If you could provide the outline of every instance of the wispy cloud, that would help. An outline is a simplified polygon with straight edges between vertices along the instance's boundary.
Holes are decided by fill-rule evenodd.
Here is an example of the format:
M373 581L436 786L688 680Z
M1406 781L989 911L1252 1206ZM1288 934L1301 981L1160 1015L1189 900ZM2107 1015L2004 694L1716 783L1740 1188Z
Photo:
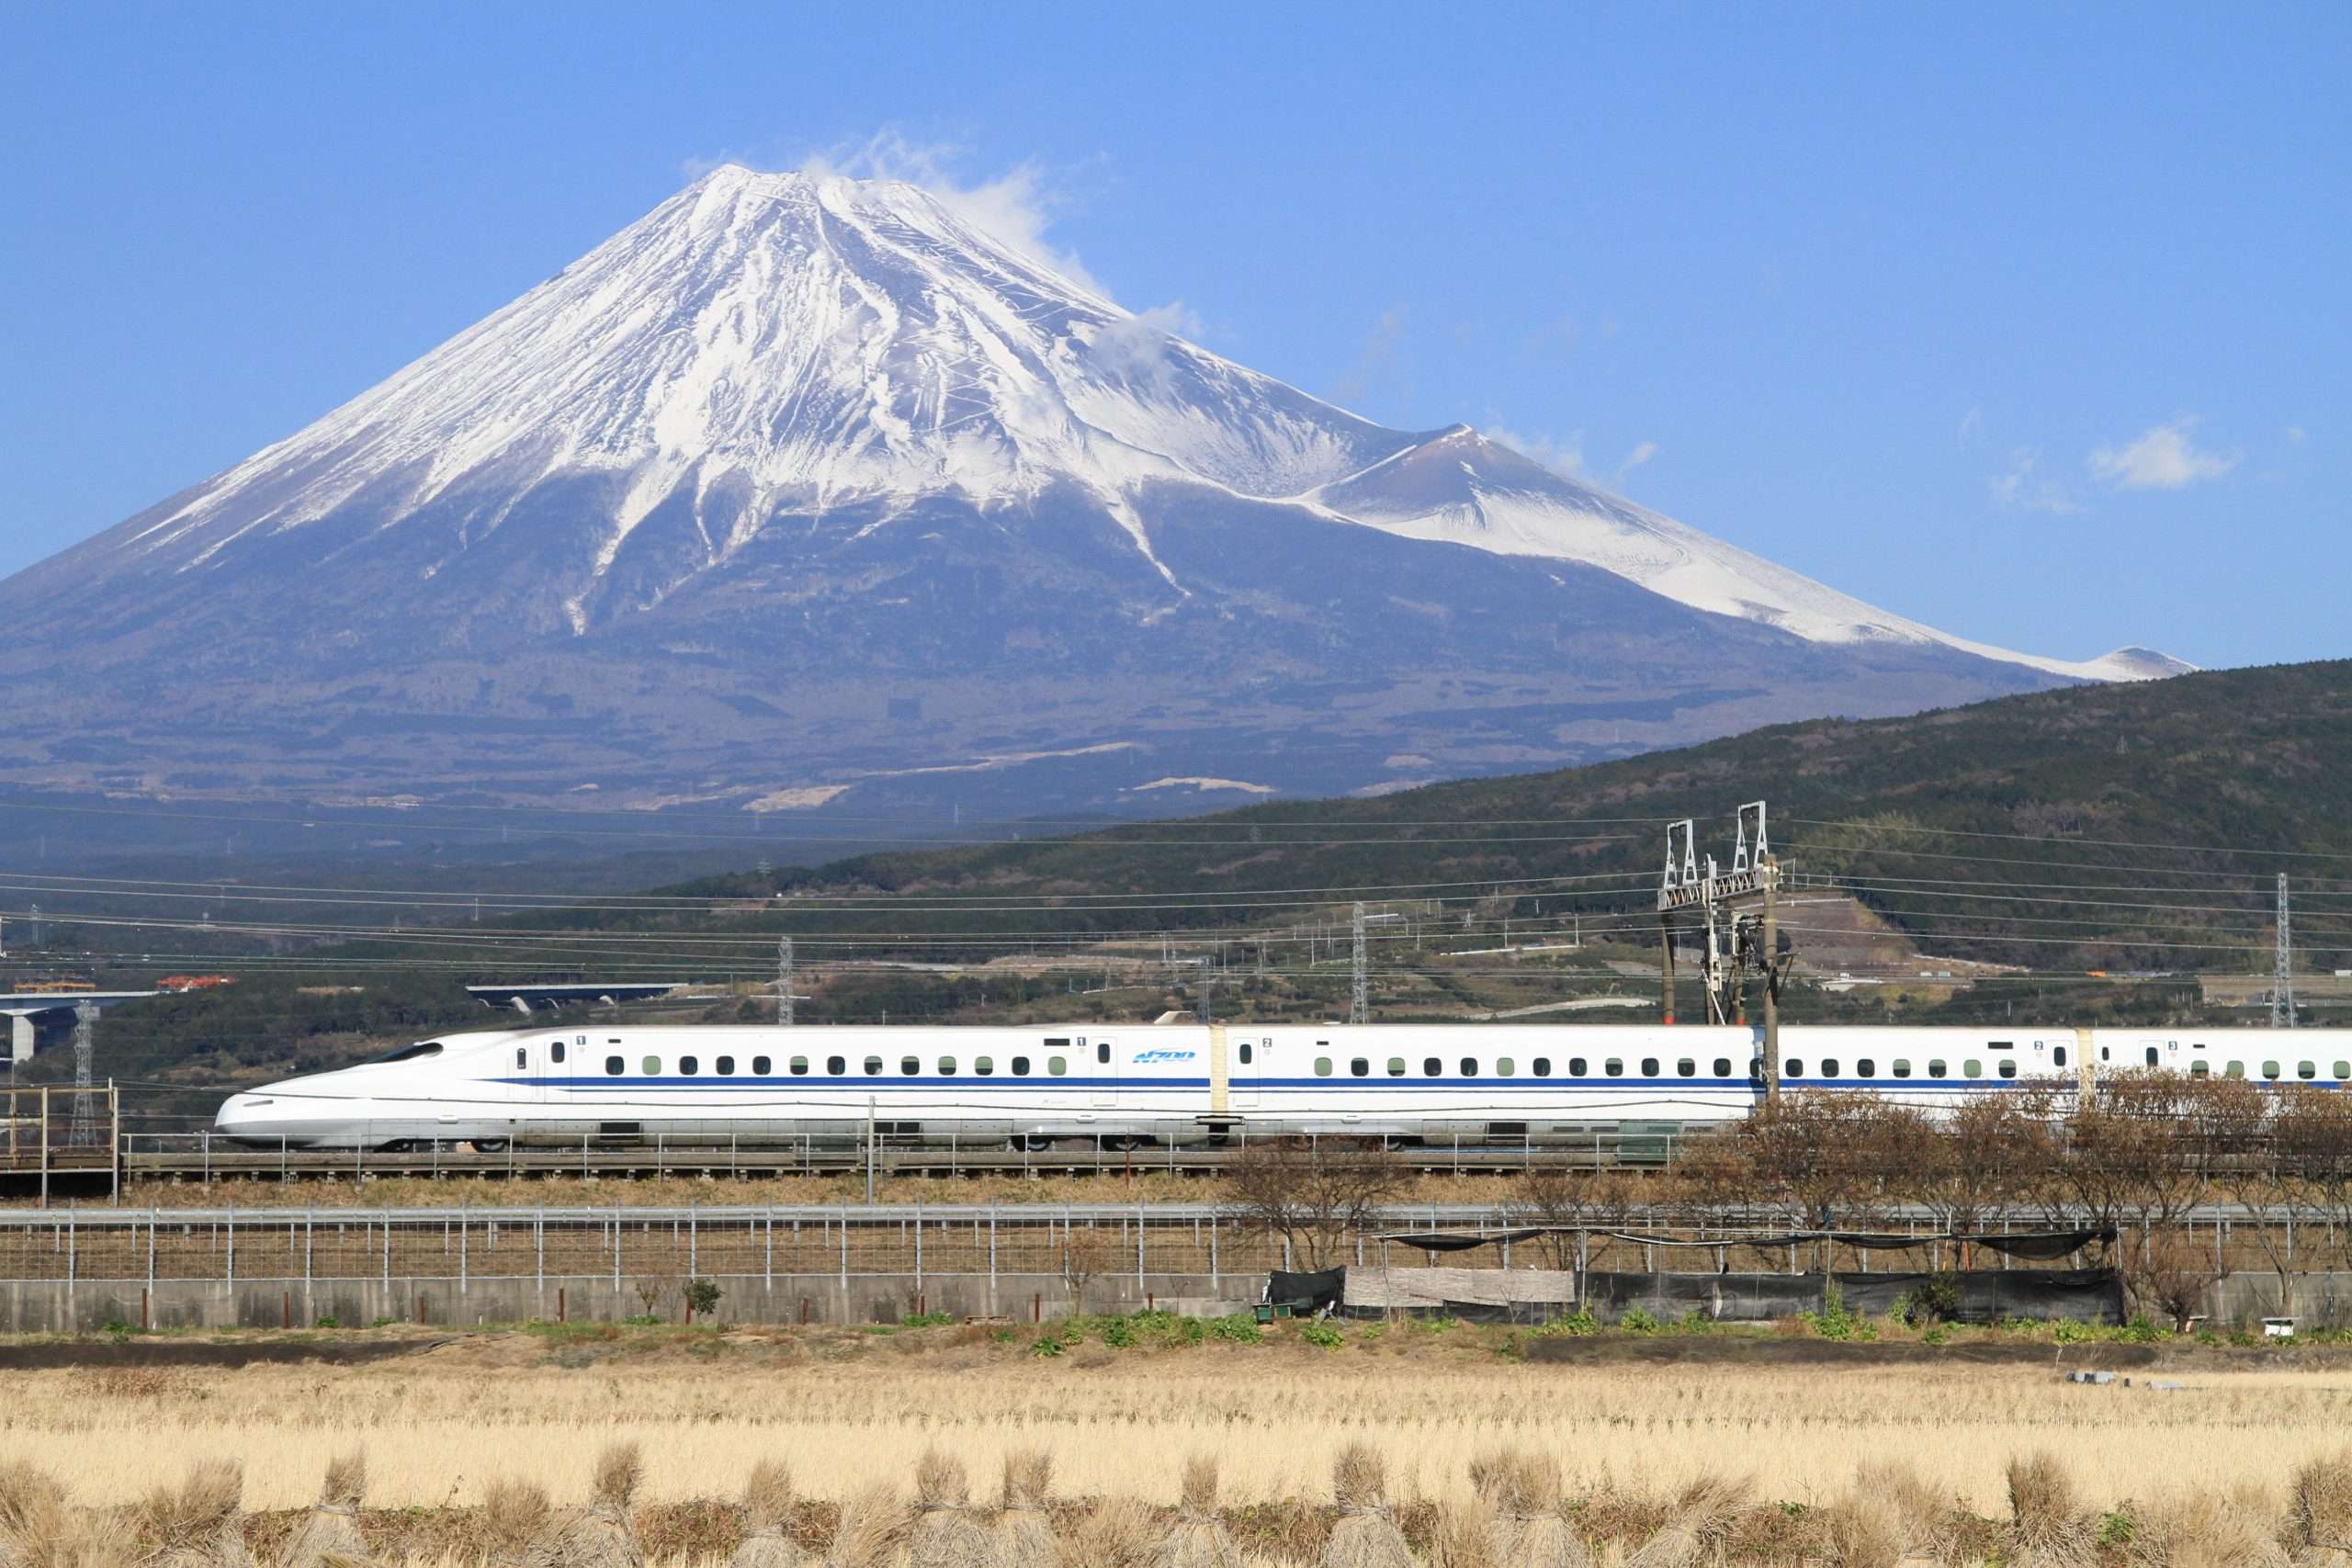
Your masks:
M1376 322L1354 365L1332 387L1334 400L1350 406L1361 400L1394 360L1396 345L1404 332L1407 313L1405 307L1400 305L1384 311Z
M2191 438L2199 421L2195 415L2183 415L2169 423L2154 426L2123 446L2096 448L2087 458L2090 472L2103 482L2126 490L2176 490L2226 475L2243 460L2242 452L2222 453L2199 448Z
M2300 424L2291 424L2285 428L2285 436L2290 445L2301 446L2307 439L2306 428Z
M1981 407L1972 407L1963 414L1957 427L1956 443L1964 448L1973 445L1984 435L1984 417Z
M1626 456L1616 469L1612 481L1615 486L1622 488L1631 474L1652 460L1660 449L1656 442L1645 440L1637 444Z
M970 149L951 143L919 141L894 127L888 127L861 141L846 141L819 152L781 158L740 152L684 160L681 170L693 180L729 162L764 170L899 181L922 188L967 225L1108 300L1113 297L1073 252L1053 242L1048 233L1057 217L1068 209L1069 197L1042 164L1027 160L990 177L970 179L958 172L974 159Z
M2008 468L1987 481L1995 501L2003 507L2067 515L2080 513L2084 506L2064 486L2041 471L2039 452L2030 446L2014 449Z
M1483 427L1480 433L1488 440L1507 447L1566 478L1582 478L1585 461L1582 447L1585 433L1579 429L1564 437L1518 432L1493 423Z
M1166 305L1149 308L1110 322L1091 339L1089 352L1107 367L1129 379L1161 386L1167 382L1170 367L1168 350L1172 339L1197 340L1204 330L1197 315L1179 300Z

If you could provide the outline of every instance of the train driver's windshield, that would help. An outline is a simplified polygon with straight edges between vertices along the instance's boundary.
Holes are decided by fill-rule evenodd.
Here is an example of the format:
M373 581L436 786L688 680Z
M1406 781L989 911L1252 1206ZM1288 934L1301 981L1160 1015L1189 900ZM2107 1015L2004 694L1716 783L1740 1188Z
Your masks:
M440 1055L444 1048L440 1042L424 1042L404 1046L363 1065L382 1065L414 1060Z

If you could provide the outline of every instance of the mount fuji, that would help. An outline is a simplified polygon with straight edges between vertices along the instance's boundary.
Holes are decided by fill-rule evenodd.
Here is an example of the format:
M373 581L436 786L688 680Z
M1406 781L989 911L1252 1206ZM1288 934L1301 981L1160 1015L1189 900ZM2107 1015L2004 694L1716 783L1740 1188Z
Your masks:
M709 174L541 285L289 438L0 584L0 673L11 689L0 777L49 787L363 799L703 801L766 811L943 797L1039 809L1153 810L1176 795L1380 791L1425 779L1583 761L1807 716L1889 714L2074 682L2159 677L2187 666L2138 648L2079 662L1992 649L1887 613L1530 460L1464 425L1426 433L1387 429L1209 352L968 223L917 186L727 166Z

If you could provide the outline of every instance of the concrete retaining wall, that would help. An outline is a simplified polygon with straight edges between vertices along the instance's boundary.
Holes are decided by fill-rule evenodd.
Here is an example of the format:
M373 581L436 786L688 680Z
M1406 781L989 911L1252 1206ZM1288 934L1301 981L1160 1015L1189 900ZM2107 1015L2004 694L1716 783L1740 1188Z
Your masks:
M458 1280L396 1277L384 1280L158 1281L152 1289L136 1282L0 1282L0 1333L96 1332L111 1322L154 1328L308 1327L327 1315L346 1328L389 1320L467 1326L531 1321L618 1321L648 1311L633 1281L511 1279ZM859 1276L778 1274L771 1283L759 1277L715 1277L723 1292L716 1316L731 1323L895 1323L920 1311L1028 1322L1064 1316L1072 1309L1069 1291L1058 1275L944 1276ZM1083 1305L1088 1313L1126 1313L1152 1306L1194 1314L1243 1311L1256 1300L1263 1280L1245 1276L1131 1275L1089 1281ZM653 1310L668 1321L684 1316L674 1282Z

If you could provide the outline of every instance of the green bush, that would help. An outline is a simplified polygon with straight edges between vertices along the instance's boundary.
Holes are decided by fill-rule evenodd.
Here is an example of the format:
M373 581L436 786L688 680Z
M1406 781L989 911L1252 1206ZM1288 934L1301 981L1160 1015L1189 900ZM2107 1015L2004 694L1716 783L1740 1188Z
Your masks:
M1320 1319L1307 1321L1301 1325L1299 1331L1301 1338L1310 1345L1328 1349L1337 1349L1346 1343L1346 1336L1336 1324Z
M1876 1327L1865 1318L1846 1307L1840 1287L1833 1280L1825 1285L1822 1310L1818 1313L1800 1313L1799 1319L1814 1333L1824 1339L1835 1341L1867 1341L1876 1339Z
M715 1312L722 1294L721 1287L714 1280L707 1278L695 1278L687 1280L681 1291L689 1313L707 1317Z
M950 1325L957 1321L955 1314L943 1312L905 1314L900 1321L900 1326L910 1328Z
M642 1327L661 1325L663 1321L658 1314L641 1314L624 1317L622 1321L625 1325Z
M1635 1308L1625 1313L1619 1321L1619 1327L1627 1333L1645 1336L1653 1335L1658 1332L1661 1326L1659 1320L1645 1309Z
M1131 1317L1114 1316L1102 1320L1099 1329L1100 1336L1105 1345L1121 1349L1131 1348L1137 1342L1137 1331L1135 1320Z
M1210 1323L1210 1331L1218 1340L1255 1345L1262 1342L1262 1333L1252 1313L1237 1313L1215 1319Z
M335 1329L341 1326L339 1320L334 1314L322 1314L315 1318L313 1327L321 1329Z
M1065 1347L1061 1338L1054 1335L1046 1335L1032 1342L1029 1352L1032 1357L1043 1359L1057 1358L1063 1353Z
M1600 1324L1588 1306L1581 1306L1544 1325L1539 1332L1546 1336L1567 1337L1589 1337L1599 1333Z

